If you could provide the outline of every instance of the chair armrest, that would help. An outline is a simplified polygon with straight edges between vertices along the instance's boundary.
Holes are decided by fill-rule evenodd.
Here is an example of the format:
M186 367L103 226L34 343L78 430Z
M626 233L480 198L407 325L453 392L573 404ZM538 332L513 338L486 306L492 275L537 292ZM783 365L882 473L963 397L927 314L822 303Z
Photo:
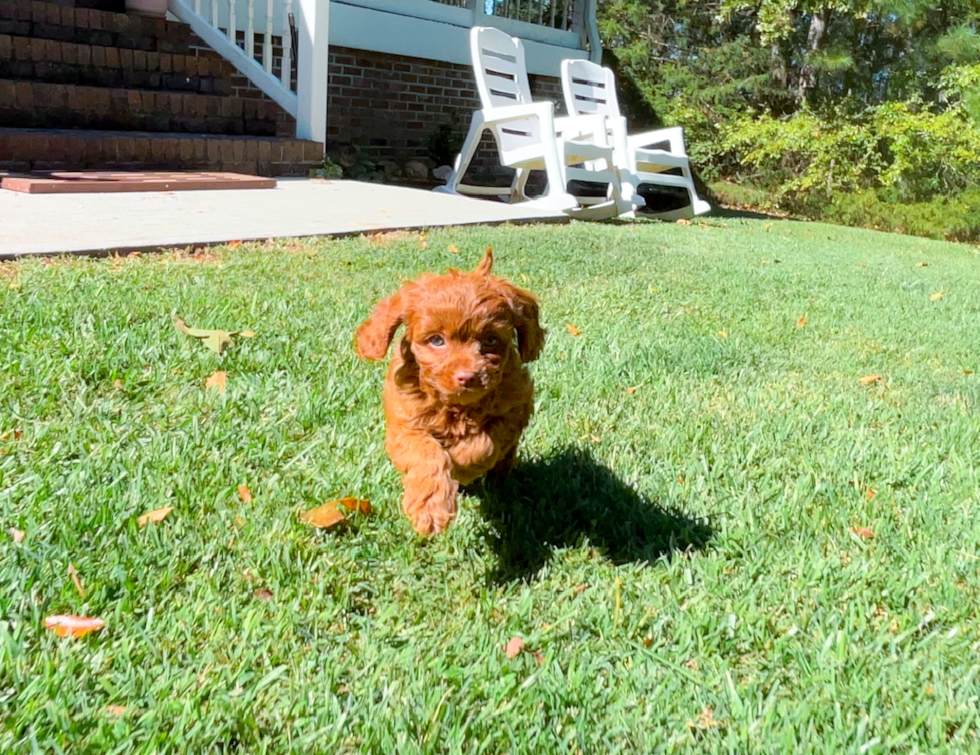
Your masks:
M606 116L599 114L585 115L563 116L554 118L556 132L564 138L571 139L587 136L600 139L605 144L607 131Z
M544 120L553 119L554 104L549 101L536 102L491 108L478 111L486 126L491 126L517 120L521 120L529 118L536 118Z
M669 127L627 136L630 149L642 149L658 143L666 142L670 145L669 150L674 155L687 155L683 139L683 129L679 127Z

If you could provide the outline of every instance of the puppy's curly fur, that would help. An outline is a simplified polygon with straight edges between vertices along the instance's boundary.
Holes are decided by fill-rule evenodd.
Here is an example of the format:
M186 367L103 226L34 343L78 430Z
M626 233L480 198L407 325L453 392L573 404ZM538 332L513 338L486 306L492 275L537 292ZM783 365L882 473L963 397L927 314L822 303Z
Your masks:
M546 335L539 323L538 300L529 292L491 274L492 250L488 248L480 264L470 274L451 269L446 275L426 274L377 304L371 316L356 329L356 346L361 359L378 360L384 358L399 326L405 324L405 333L389 365L384 391L387 452L395 466L404 474L403 508L418 534L429 535L443 531L457 514L457 490L489 472L504 472L514 464L518 440L533 413L533 382L525 364L538 358Z

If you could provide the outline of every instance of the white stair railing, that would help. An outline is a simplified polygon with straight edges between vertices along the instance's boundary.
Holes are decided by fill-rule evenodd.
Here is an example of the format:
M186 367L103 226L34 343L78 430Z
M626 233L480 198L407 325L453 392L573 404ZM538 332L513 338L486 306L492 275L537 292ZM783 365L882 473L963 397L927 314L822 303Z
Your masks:
M187 24L202 41L227 60L254 85L297 120L297 137L324 143L326 134L326 108L329 0L297 0L294 15L294 0L168 0L168 10L181 21ZM300 50L294 48L290 21L294 16L296 21ZM294 88L293 56L299 54ZM245 28L238 29L238 18L245 18ZM258 37L262 42L257 50Z

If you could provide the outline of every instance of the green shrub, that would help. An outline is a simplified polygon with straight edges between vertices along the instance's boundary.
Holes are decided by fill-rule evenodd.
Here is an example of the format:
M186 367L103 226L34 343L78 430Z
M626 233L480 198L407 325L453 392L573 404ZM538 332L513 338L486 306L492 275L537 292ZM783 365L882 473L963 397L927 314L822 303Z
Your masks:
M888 200L888 191L868 191L836 194L817 214L823 219L842 224L939 239L959 241L980 241L980 189L959 193L951 197L937 196L927 201L910 203Z
M886 103L857 118L838 113L832 118L823 118L805 108L788 118L781 120L770 115L740 117L722 126L714 162L733 166L728 175L771 192L773 205L804 214L819 215L829 211L840 217L860 217L868 214L885 219L892 210L876 205L905 206L903 219L885 225L934 229L925 235L935 235L945 211L953 211L957 217L970 217L969 203L961 200L964 193L980 189L980 126L957 105L939 114L923 110L915 103Z

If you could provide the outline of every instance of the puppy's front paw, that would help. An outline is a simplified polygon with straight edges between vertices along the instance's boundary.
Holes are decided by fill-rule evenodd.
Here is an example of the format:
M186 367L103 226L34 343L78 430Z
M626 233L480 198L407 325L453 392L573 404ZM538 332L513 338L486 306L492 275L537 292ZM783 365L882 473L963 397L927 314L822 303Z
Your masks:
M432 477L421 479L415 479L410 475L405 478L405 489L403 501L404 511L418 534L424 536L439 534L445 530L457 514L457 504L456 499L458 484L449 477L441 478Z

